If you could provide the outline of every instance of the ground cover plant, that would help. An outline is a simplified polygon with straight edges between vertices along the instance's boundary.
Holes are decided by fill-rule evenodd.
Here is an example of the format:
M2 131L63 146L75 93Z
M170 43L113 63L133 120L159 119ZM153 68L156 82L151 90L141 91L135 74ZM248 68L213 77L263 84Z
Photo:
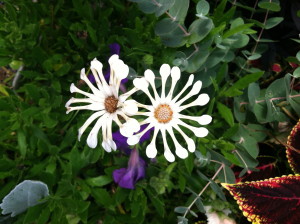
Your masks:
M80 0L6 0L0 2L0 204L1 211L0 223L103 223L107 224L130 223L279 223L298 224L299 182L299 134L300 96L299 92L300 62L300 5L297 1L261 0L254 1L238 0L112 0L108 1Z

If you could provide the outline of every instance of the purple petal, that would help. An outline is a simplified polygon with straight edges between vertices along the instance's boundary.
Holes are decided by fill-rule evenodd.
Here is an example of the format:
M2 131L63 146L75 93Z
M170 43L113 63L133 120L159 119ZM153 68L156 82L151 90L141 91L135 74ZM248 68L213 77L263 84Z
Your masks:
M114 140L117 146L117 148L123 151L127 154L129 154L131 151L129 145L127 143L127 138L122 135L121 134L119 130L112 134ZM152 128L146 132L141 138L139 142L140 143L141 143L149 139L150 139L151 132L155 129ZM148 125L149 124L145 124L143 125L142 125L140 130L139 132L143 131Z
M119 44L117 43L113 43L109 45L110 51L111 51L111 55L115 54L120 55L120 48L121 48Z
M129 170L125 168L121 168L113 171L113 176L114 180L120 187L130 189L134 189L134 184L131 173L130 172L126 172Z
M118 169L113 171L113 176L114 180L119 186L123 188L134 189L135 187L136 182L141 179L145 178L145 175L146 163L139 155L138 151L134 148L131 152L130 157L128 164L128 168L124 168Z

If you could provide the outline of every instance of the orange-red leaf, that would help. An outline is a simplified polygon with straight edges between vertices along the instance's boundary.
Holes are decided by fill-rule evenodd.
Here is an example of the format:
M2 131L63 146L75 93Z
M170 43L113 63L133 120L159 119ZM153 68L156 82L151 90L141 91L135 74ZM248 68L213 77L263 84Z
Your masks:
M300 120L293 128L288 138L286 150L288 161L291 167L294 172L300 174L300 132Z
M273 178L267 180L254 182L249 182L233 184L222 184L234 197L243 213L253 224L300 224L300 175L289 176L285 176Z

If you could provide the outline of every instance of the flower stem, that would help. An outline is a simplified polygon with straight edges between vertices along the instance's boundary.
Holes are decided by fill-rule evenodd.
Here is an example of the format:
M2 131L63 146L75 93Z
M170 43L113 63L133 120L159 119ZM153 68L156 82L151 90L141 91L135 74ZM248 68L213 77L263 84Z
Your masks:
M187 213L191 210L191 208L204 192L208 187L211 183L211 182L212 181L208 182L196 197L193 201L188 207L183 216L183 218L186 217ZM222 169L224 169L224 164L222 163L221 165L214 175L211 179L213 181L215 179ZM210 161L216 162L218 161L214 161L212 160Z

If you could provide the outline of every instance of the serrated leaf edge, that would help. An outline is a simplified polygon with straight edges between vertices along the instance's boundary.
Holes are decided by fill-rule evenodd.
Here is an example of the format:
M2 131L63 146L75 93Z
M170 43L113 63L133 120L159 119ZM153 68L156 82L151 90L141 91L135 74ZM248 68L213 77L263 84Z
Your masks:
M288 147L286 147L286 156L288 160L288 162L291 168L294 173L297 173L296 169L296 165L291 154L292 149ZM292 146L292 139L295 135L297 131L298 132L300 128L300 120L299 120L296 125L295 125L291 131L289 137L288 135L287 146Z
M256 184L261 182L270 181L281 178L286 177L300 177L300 174L294 174L296 175L291 174L287 175L284 175L280 177L276 177L262 180L258 181L250 181L235 183L236 184L221 183L222 186L227 190L228 190L235 200L236 200L240 210L241 210L243 214L247 219L248 221L253 223L254 224L261 224L266 222L269 221L260 216L253 214L251 214L251 210L255 207L251 206L246 205L248 204L244 204L244 201L246 201L246 198L242 198L241 195L242 194L236 193L236 194L231 191L230 186L235 186L235 187L239 185L251 184L256 183ZM248 210L249 212L245 211ZM299 120L298 124L300 122Z

